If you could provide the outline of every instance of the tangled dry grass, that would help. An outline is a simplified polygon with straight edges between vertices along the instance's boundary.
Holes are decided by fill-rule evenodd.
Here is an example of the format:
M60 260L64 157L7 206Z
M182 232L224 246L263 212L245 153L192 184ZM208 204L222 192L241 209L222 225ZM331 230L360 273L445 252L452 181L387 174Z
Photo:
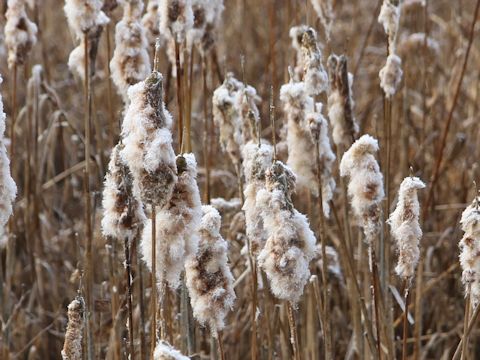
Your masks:
M480 49L479 0L305 0L45 0L39 1L5 0L0 9L0 359L342 359L480 359L478 315L480 295L480 199L475 181L480 184Z

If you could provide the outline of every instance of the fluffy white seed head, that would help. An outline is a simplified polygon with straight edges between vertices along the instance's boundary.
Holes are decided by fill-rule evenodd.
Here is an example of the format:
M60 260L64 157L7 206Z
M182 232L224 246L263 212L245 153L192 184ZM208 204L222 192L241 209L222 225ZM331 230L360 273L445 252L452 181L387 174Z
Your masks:
M338 56L332 54L328 60L328 66L330 86L330 92L328 98L328 116L332 126L332 136L334 143L338 146L343 146L347 147L351 145L353 141L359 133L359 127L353 112L354 104L352 93L353 77L348 71L347 66L347 59L344 55Z
M109 236L121 241L126 238L133 239L142 228L145 221L145 216L143 206L133 194L133 178L127 166L121 158L119 154L124 145L120 143L113 148L105 179L102 202L104 213L101 224L103 236Z
M398 30L399 25L400 11L400 5L394 5L392 0L384 0L380 11L378 19L379 23L383 26L385 32L388 36L390 52L394 52L394 46Z
M400 57L394 54L390 54L387 58L386 65L379 71L380 84L387 97L392 97L396 93L399 86L401 82L403 72L401 66L402 63Z
M213 120L219 131L220 142L223 150L229 155L234 164L239 164L241 161L241 146L243 145L242 126L242 119L238 108L237 95L243 88L243 84L235 78L232 73L228 73L223 84L214 91L212 100L213 106Z
M166 33L169 32L177 43L181 43L186 37L187 32L193 27L194 22L194 18L191 0L159 0L160 26L160 32Z
M201 203L199 191L196 179L197 175L197 163L193 154L183 154L176 157L178 179L174 186L173 193L168 203L156 213L156 263L157 279L161 284L164 280L174 289L180 285L180 277L187 257L197 252L198 242L197 229L201 220ZM152 223L150 219L147 223L143 233L141 244L141 251L148 268L152 269Z
M77 39L81 39L84 33L92 33L96 32L98 27L102 27L108 23L109 19L106 14L102 11L103 1L101 0L66 0L65 3L64 9L67 19L69 25Z
M11 175L10 166L10 161L7 154L5 134L6 124L6 115L4 112L3 100L0 93L0 226L3 227L8 221L13 211L12 205L16 197L17 191L17 187ZM3 80L2 76L0 74L0 84L2 84Z
M459 244L460 250L461 250L459 258L462 269L462 281L465 287L466 294L470 290L472 305L477 306L480 302L480 196L477 196L472 203L463 212L460 222L464 235Z
M125 146L120 154L132 173L134 180L134 195L139 198L146 204L162 207L169 201L176 181L176 165L175 156L172 145L172 137L171 133L172 117L165 107L163 100L162 75L154 70L147 79L130 87L128 91L130 103L125 115L122 127L123 142Z
M371 245L375 237L378 233L381 227L380 219L381 211L381 202L384 198L383 177L374 154L379 150L378 141L369 135L364 135L355 142L343 156L340 165L340 176L349 178L348 189L348 193L354 214L363 229L367 244Z
M422 231L419 223L420 205L418 199L417 190L425 188L425 184L417 177L407 177L401 182L398 198L398 202L395 210L391 214L388 221L391 227L391 231L394 238L399 256L398 262L395 270L398 276L405 280L411 279L414 275L416 267L418 263L420 252L419 245L422 235Z
M115 33L115 41L116 45L110 65L112 79L117 88L118 93L122 96L125 102L129 100L127 93L129 86L133 85L145 79L151 71L148 50L148 45L144 29L140 21L143 8L143 0L127 0L124 4L124 12L122 20L117 23Z
M202 206L202 214L201 223L198 231L199 241L199 245L197 254L190 257L186 264L186 282L189 292L194 316L200 324L209 326L211 332L215 336L224 328L226 315L232 309L236 296L233 287L233 283L234 279L229 267L227 254L228 250L228 244L222 237L220 233L221 221L221 217L217 210L211 206Z
M84 318L85 304L82 297L79 296L68 305L68 322L65 337L64 346L61 352L62 360L82 360L82 339L84 324Z
M310 228L306 216L298 212L293 206L291 197L295 189L295 174L281 162L277 161L266 172L266 188L259 191L257 195L257 203L261 210L265 228L269 236L264 247L258 257L259 265L265 272L269 281L271 291L277 298L290 301L294 304L298 302L303 292L304 287L310 277L309 263L315 256L316 250L315 246L316 240L314 235Z
M189 360L190 358L181 354L181 352L165 341L161 339L156 345L154 353L154 360Z
M259 145L253 142L249 142L242 148L243 156L243 166L246 186L244 192L245 201L243 207L245 213L246 229L246 233L251 245L251 253L256 257L258 253L263 247L267 239L268 235L264 227L260 209L257 204L256 199L257 194L260 190L265 189L265 173L272 164L273 154L273 149L271 145L267 144L263 144Z
M4 31L5 31L5 45L7 46L8 54L8 65L10 69L15 65L23 65L31 49L37 40L36 36L37 32L37 25L28 19L25 9L25 0L8 0L7 4L8 6L5 16L6 20Z
M309 28L303 33L301 46L304 59L304 82L307 93L312 96L320 94L328 89L328 76L322 64L322 55L319 44L318 44L316 31L312 28Z

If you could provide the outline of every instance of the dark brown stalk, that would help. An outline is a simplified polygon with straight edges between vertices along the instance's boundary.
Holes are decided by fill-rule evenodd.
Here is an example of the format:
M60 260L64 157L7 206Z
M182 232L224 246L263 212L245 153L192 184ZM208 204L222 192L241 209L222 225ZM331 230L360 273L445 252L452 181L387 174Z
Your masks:
M151 236L152 240L152 258L151 281L151 343L151 359L153 359L153 355L155 350L156 340L156 328L157 330L156 321L157 288L156 269L156 212L155 205L151 205L151 210L152 232Z
M469 321L467 330L465 334L468 337L474 326L477 320L478 316L480 312L480 306L478 305L477 305ZM464 339L461 339L452 358L452 360L457 360L460 356L463 344Z
M381 343L381 332L380 334L381 320L379 314L379 297L378 270L376 260L375 244L373 243L369 245L369 250L370 262L372 267L370 272L371 276L371 284L372 298L374 306L374 310L376 329L378 358L381 360L382 358Z
M208 89L207 82L207 65L205 56L202 55L202 75L203 97L203 105L204 127L204 134L203 132L204 141L203 148L204 152L205 180L204 197L204 201L206 204L210 204L210 155L209 132L209 122L207 100Z
M477 20L480 7L480 0L477 0L471 25L469 34L468 43L462 67L459 79L456 88L452 104L447 116L447 119L442 134L441 142L437 152L437 156L433 173L431 179L427 199L423 208L423 218L425 218L429 210L433 195L434 190L438 179L440 167L442 162L447 138L452 120L454 111L456 107L460 93L461 87L466 70L469 57L474 37L475 27Z
M190 54L190 57L188 63L188 77L185 77L185 82L189 81L188 82L187 87L187 104L185 124L186 132L185 136L186 148L186 152L192 152L191 133L191 127L192 107L193 75L193 66L195 57L194 56L195 52L195 48L193 45L190 51L187 55Z
M129 357L133 360L135 359L134 344L133 319L132 291L131 274L131 262L130 245L130 241L128 237L125 237L124 241L125 261L125 272L127 287L127 295L128 317L128 323L129 345Z
M84 79L85 101L85 116L84 120L85 142L85 205L85 222L86 242L85 261L86 283L87 315L86 327L87 329L88 359L92 360L94 356L93 325L94 306L93 305L93 277L92 240L91 212L90 175L90 160L91 132L90 128L92 115L92 98L90 82L91 81L90 72L89 41L88 33L84 33Z
M222 334L218 334L217 338L218 346L218 350L220 357L221 360L225 360L225 354L223 342L223 338Z
M182 71L180 59L180 44L175 40L175 48L176 70L176 83L177 87L176 92L177 100L178 122L178 146L181 146L183 139L183 113L182 90Z

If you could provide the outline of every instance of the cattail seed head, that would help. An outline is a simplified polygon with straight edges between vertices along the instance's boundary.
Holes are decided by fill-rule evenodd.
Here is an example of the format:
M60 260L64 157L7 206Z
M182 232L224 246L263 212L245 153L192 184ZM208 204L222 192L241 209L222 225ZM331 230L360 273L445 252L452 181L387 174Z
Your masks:
M3 100L0 93L0 226L3 227L8 221L13 211L12 205L16 197L17 191L17 186L11 175L10 166L10 161L8 157L5 140L6 116L4 112ZM0 74L0 85L4 81Z
M9 5L5 14L6 20L4 31L5 31L5 41L8 51L8 67L11 68L15 65L23 65L30 51L37 40L37 25L28 19L25 8L26 0L8 0L7 5Z
M343 155L340 165L340 175L349 177L348 192L354 214L363 228L367 244L371 245L374 238L378 233L381 227L380 217L381 215L381 202L384 197L383 176L379 169L379 165L375 157L375 153L379 150L378 141L369 135L363 135Z
M395 269L398 276L405 280L411 279L415 273L415 269L418 263L420 252L419 247L419 243L422 236L422 231L420 227L419 220L420 207L417 194L417 189L422 189L426 186L418 177L407 177L401 182L398 198L397 208L392 212L388 220L391 227L391 231L396 243L399 255L398 263Z
M264 247L258 257L259 265L265 272L269 280L271 291L277 298L297 303L301 296L305 285L310 277L309 263L315 256L315 237L309 226L307 218L294 208L291 197L295 189L296 178L293 172L280 161L276 161L266 172L266 188L259 191L257 195L257 202L261 210L265 228L269 236Z
M84 323L84 318L85 304L83 299L81 296L77 296L68 306L68 322L65 337L64 347L61 353L63 360L82 360L82 338Z
M123 148L123 144L119 143L113 148L105 180L105 184L102 203L104 210L104 215L101 223L103 235L112 237L121 240L125 238L133 239L142 228L145 221L145 216L143 206L133 194L133 178L127 166L120 156L120 152Z
M140 22L143 8L143 0L127 0L124 4L124 12L122 20L117 23L115 33L115 37L116 47L110 65L112 79L120 95L127 101L128 99L127 91L129 86L133 85L146 78L150 72L150 62L148 52L148 45L143 27Z
M156 262L157 278L159 282L167 281L171 288L177 288L180 284L180 277L187 257L197 252L198 242L198 236L196 232L201 220L201 203L199 191L196 179L197 175L197 164L193 154L184 154L176 156L178 179L174 186L172 195L168 202L156 215ZM151 219L146 223L141 242L141 252L147 265L151 270L152 264L152 238L152 224Z
M203 213L200 226L198 230L199 240L199 248L197 254L190 257L186 264L186 282L189 292L194 316L200 324L208 324L213 335L217 336L218 332L224 328L224 322L228 311L232 309L234 301L236 297L233 288L233 276L228 265L228 260L227 256L228 244L222 237L220 233L221 221L220 215L216 209L211 206L202 206Z
M301 45L305 60L304 61L304 81L307 93L312 96L320 94L328 89L328 77L322 63L322 54L317 39L316 31L312 28L309 28L303 33Z
M379 75L380 81L380 85L384 91L387 97L392 97L396 93L401 81L403 73L401 66L401 61L400 57L394 54L390 54L387 58L385 66L380 70Z
M191 0L160 0L159 10L160 16L160 32L167 33L168 31L177 43L182 43L185 38L187 33L193 26L194 22L194 18Z
M163 77L159 72L153 71L145 80L130 87L128 91L130 104L126 112L122 127L123 142L125 146L120 154L132 173L134 181L134 194L146 204L163 207L169 201L177 178L175 156L172 145L172 137L170 129L172 124L172 119L163 102L163 89L162 85Z
M461 250L459 258L462 269L462 281L465 287L466 294L470 289L471 300L473 305L476 306L480 303L480 196L476 196L474 200L463 212L460 222L464 235L459 244L460 250Z
M181 354L179 350L176 349L164 340L160 340L157 344L155 348L153 359L156 360L189 360L190 358Z

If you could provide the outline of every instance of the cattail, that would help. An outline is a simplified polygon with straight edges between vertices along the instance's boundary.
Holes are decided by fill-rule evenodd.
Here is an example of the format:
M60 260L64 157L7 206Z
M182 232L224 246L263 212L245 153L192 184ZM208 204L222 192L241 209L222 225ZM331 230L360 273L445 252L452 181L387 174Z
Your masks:
M374 238L379 232L381 225L380 217L381 215L381 202L384 198L383 177L374 154L379 150L378 141L369 135L364 135L355 142L343 156L340 165L340 176L349 176L348 190L354 214L361 225L368 245L372 245Z
M116 26L115 37L116 46L110 66L113 81L116 86L119 93L124 99L124 101L128 101L127 91L129 86L133 85L146 78L150 72L150 62L147 48L148 46L144 30L140 22L144 4L142 0L127 0L124 4L124 11L122 20L118 22Z
M156 252L156 275L159 282L167 281L171 288L176 289L180 284L180 276L183 270L186 257L196 254L198 244L198 239L196 232L201 220L201 203L199 191L196 179L197 173L197 164L193 154L178 155L176 159L178 178L169 201L156 215L156 237L157 241ZM152 223L150 219L144 230L141 245L141 251L144 259L150 269L152 268L152 247L151 243Z
M6 126L6 115L4 112L2 95L0 93L0 227L4 227L11 215L13 211L12 205L15 199L17 192L17 187L11 175L10 168L10 161L8 157L4 135ZM0 84L2 84L3 80L2 76L0 74Z
M101 223L103 235L112 237L120 240L125 238L132 239L138 234L146 220L142 204L133 195L133 178L127 166L120 156L120 152L123 148L123 144L119 143L113 148L105 180L102 203L104 211L104 215Z
M260 113L257 104L261 103L261 98L257 95L257 91L254 87L245 84L241 90L236 93L236 98L235 105L239 114L240 114L242 121L242 143L245 144L251 140L257 141L260 135L257 132L260 119L259 120Z
M145 33L146 38L150 47L154 46L158 40L161 47L165 44L166 39L164 35L160 31L159 1L160 0L148 0L148 3L146 11L142 18L141 22Z
M242 130L242 120L236 103L237 93L243 89L243 84L235 78L232 73L228 73L223 84L216 89L213 94L213 119L215 124L219 129L219 133L220 141L223 151L227 152L233 163L237 165L241 162L241 146L243 145Z
M266 172L266 188L259 191L257 195L257 202L261 210L265 228L269 236L264 247L258 257L259 265L265 272L269 280L272 293L279 299L287 300L294 304L298 302L303 292L304 287L310 277L309 263L315 256L316 252L315 247L316 239L309 226L306 216L300 213L294 208L291 197L295 189L296 178L293 172L280 161L276 161Z
M202 55L205 56L210 50L215 42L216 36L216 31L220 23L224 7L223 0L192 0L192 5L194 16L194 22L193 27L189 32L187 36L187 41L192 44L196 45Z
M260 190L265 189L265 173L271 165L273 156L273 150L272 145L249 142L242 149L244 159L243 164L246 186L244 191L245 201L243 207L245 212L246 228L246 235L250 241L251 249L251 253L256 257L261 249L263 248L268 236L263 224L263 220L261 216L261 211L256 202L256 198L257 194Z
M328 66L330 86L330 92L328 98L328 116L332 125L332 136L334 143L338 146L343 146L348 147L355 139L359 131L359 127L355 118L353 110L354 104L352 93L353 75L347 72L347 60L344 55L338 56L331 54L328 60Z
M160 33L170 33L176 43L181 43L185 40L187 32L193 27L194 22L194 18L191 0L160 0L159 8L160 18Z
M425 184L417 177L407 177L401 182L398 198L397 208L391 214L388 221L391 227L391 231L396 243L399 255L398 263L395 269L398 276L405 280L410 280L413 276L420 256L419 243L422 236L422 231L419 224L419 217L420 207L418 199L417 190L425 188Z
M62 358L64 360L82 360L82 337L84 325L84 318L85 304L83 299L81 296L77 296L68 306L68 322L65 337L64 346L61 352Z
M36 36L37 32L37 25L28 19L25 8L26 0L8 0L8 8L5 15L6 19L5 28L5 41L8 51L8 67L11 68L15 65L23 65L30 51L37 40Z
M321 113L322 104L318 103L315 110L313 99L307 92L304 82L295 83L291 82L282 86L280 92L280 98L284 104L284 111L287 117L287 126L288 164L297 176L298 185L309 190L316 196L318 196L318 181L316 173L315 162L317 148L315 140L320 140L319 155L323 166L322 183L322 191L325 215L329 213L329 209L328 202L332 199L335 184L331 175L331 170L335 157L330 147L328 136L328 126Z
M462 281L465 287L466 294L470 290L471 301L473 306L476 307L480 302L480 196L477 196L472 203L463 212L460 222L462 229L465 233L459 244L461 252L459 258L463 270L462 277Z
M297 82L302 80L305 67L306 66L305 61L306 60L302 50L303 34L310 28L306 25L293 26L295 27L290 28L289 33L291 40L291 46L295 49L296 53L296 65L294 69L294 73L293 80Z
M126 112L122 127L122 134L124 146L120 154L132 173L134 181L134 195L139 198L146 204L163 207L169 201L177 178L175 156L172 145L172 137L171 133L172 117L165 107L163 100L162 74L154 70L147 79L130 87L128 91L130 104Z
M334 19L333 8L332 0L311 0L311 3L321 23L324 28L326 40L330 41L331 36L331 32Z
M154 355L154 360L189 360L190 358L181 354L178 350L165 341L161 340L157 344L155 348Z
M198 230L199 239L199 248L197 254L188 259L186 265L186 282L189 292L194 316L201 325L208 324L213 336L217 337L219 332L224 328L225 317L228 311L232 309L234 301L236 297L233 287L233 277L229 268L227 254L228 248L228 244L222 237L220 233L221 219L220 215L216 209L209 205L201 207L203 213L200 226Z
M322 188L322 202L324 215L329 218L330 210L329 202L332 200L336 186L335 180L332 173L333 169L333 164L336 158L336 157L332 150L330 143L328 127L328 123L322 114L322 103L316 103L316 111L307 114L306 121L309 127L314 146L313 148L315 152L318 152L319 163ZM313 184L318 184L318 179L316 178L309 183L311 188ZM313 190L313 193L318 195L318 188Z
M392 97L396 92L401 81L402 76L401 63L401 59L396 54L396 40L398 31L400 14L400 4L398 0L384 0L380 12L378 19L379 23L383 26L384 30L388 37L388 56L385 66L379 71L380 84L387 97Z
M64 8L68 23L76 38L81 43L71 52L68 63L69 69L83 79L84 77L85 36L88 37L89 46L88 49L88 55L91 62L90 71L89 75L93 75L95 71L94 61L97 53L99 39L103 28L110 20L102 10L103 0L66 0Z
M318 44L316 31L312 28L308 28L303 34L301 46L305 58L304 63L304 82L307 93L312 96L317 95L327 90L328 86L328 76L322 64L322 54Z

